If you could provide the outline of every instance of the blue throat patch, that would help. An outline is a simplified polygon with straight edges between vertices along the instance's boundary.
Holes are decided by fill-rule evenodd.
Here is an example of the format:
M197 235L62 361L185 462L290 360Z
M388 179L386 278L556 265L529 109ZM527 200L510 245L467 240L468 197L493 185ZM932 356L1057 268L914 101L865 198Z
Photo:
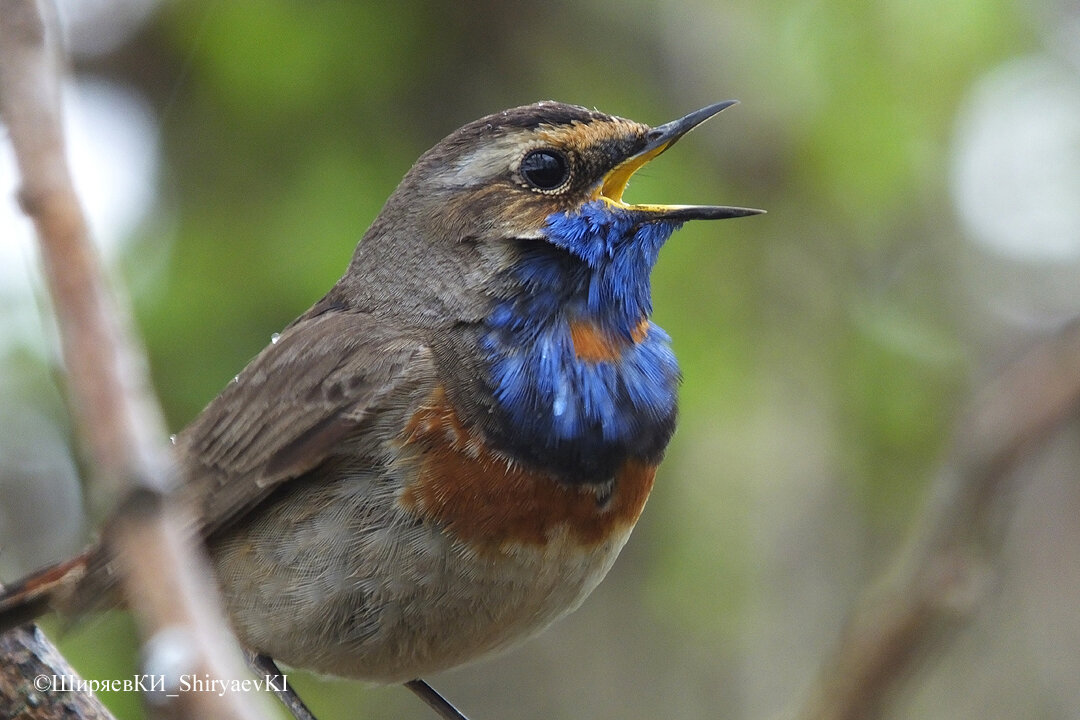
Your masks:
M650 274L662 245L682 223L672 222L641 223L641 215L596 200L572 214L554 213L546 219L547 241L522 240L520 258L510 271L518 289L513 295L500 299L488 319L482 347L490 362L490 379L497 406L504 415L493 440L514 458L553 472L571 482L606 482L628 458L658 463L674 429L680 373L666 333L654 324L634 343L634 330L652 312ZM578 358L571 336L572 322L585 322L625 345L617 359L598 361Z

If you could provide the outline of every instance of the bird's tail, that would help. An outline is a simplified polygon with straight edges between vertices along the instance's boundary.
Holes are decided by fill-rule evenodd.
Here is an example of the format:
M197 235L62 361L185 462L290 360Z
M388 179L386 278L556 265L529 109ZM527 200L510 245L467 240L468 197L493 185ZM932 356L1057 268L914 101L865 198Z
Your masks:
M71 593L80 582L87 575L91 560L92 551L87 551L68 560L49 566L37 571L14 584L0 589L0 632L4 632L15 627L29 622L52 609Z

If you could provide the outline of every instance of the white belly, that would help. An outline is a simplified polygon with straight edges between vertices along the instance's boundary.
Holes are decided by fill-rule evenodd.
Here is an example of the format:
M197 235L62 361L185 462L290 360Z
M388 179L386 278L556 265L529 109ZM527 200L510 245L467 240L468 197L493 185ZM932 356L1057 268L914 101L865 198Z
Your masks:
M578 606L607 573L629 535L630 527L585 550L567 529L552 530L545 545L514 545L478 553L403 510L397 502L398 484L389 479L366 476L298 486L251 522L212 544L211 549L228 611L242 644L287 664L330 674L383 682L401 682L468 662L529 637Z

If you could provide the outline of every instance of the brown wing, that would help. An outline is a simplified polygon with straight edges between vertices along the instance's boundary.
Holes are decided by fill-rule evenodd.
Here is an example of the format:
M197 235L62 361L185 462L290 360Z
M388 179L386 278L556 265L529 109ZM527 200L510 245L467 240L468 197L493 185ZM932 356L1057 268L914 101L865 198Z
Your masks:
M435 384L431 351L419 341L388 330L368 315L338 312L303 318L287 328L275 342L262 351L178 437L176 445L187 480L183 491L194 503L206 537L233 523L285 482L309 472L353 442L356 429L374 413L387 408L402 408Z

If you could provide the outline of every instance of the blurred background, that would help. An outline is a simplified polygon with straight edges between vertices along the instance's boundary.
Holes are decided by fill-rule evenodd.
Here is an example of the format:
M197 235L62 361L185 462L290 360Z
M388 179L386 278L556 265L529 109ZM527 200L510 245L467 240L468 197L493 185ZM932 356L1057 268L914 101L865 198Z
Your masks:
M654 280L656 322L670 332L684 371L681 423L642 521L612 573L580 611L519 650L428 680L476 720L582 718L768 718L800 700L863 586L881 572L913 523L966 398L1009 359L1080 311L1080 8L1063 0L777 0L392 2L64 0L59 7L73 66L67 100L76 179L103 253L132 298L170 425L180 430L275 333L322 295L343 271L355 244L413 159L453 129L483 114L549 97L656 124L724 98L742 100L634 177L628 201L739 204L769 209L765 217L685 227L664 249ZM890 707L894 718L1074 718L1080 716L1080 439L1072 427L1024 465L994 591L964 631L925 664ZM14 204L15 173L9 147L0 145L0 577L6 579L81 547L109 499L84 497L56 375L56 351L29 227ZM320 718L432 718L407 691L293 674L289 678ZM137 651L129 620L113 612L65 634L60 646L87 677L122 678L134 672ZM104 696L119 718L142 718L137 695Z

